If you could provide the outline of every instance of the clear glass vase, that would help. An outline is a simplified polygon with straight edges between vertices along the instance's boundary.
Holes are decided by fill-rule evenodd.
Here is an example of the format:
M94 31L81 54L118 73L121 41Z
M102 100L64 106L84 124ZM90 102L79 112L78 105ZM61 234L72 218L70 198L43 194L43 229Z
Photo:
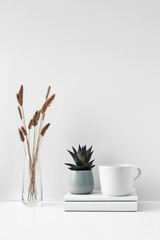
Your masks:
M29 160L29 156L27 154L25 157L23 174L23 178L22 193L22 201L25 205L30 206L40 206L42 203L43 197L42 184L41 173L40 162L39 158L37 159L36 164L31 163Z

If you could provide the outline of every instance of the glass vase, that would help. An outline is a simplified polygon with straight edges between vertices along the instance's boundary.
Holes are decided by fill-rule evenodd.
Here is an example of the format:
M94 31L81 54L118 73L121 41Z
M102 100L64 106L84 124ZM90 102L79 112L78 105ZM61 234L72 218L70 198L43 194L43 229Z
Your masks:
M43 198L42 184L41 173L40 163L39 156L35 163L31 162L30 163L29 157L27 154L25 157L23 174L23 178L22 193L22 201L25 205L30 206L40 206L42 202Z

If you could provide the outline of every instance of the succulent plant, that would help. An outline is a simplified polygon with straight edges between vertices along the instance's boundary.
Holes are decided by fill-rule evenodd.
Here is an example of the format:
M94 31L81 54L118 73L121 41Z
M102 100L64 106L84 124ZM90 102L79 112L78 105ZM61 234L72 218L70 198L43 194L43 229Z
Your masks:
M79 144L78 151L73 147L72 146L73 151L74 152L72 152L68 150L67 150L70 154L74 160L75 164L65 163L65 165L69 166L69 169L72 170L80 171L83 170L90 170L96 165L93 165L94 160L91 160L91 157L93 153L92 149L92 145L88 150L86 147L86 145L81 147Z

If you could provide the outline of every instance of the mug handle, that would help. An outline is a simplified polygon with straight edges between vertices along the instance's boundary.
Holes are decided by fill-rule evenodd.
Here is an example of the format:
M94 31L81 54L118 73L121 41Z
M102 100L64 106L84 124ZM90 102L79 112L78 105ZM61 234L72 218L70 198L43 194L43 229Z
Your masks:
M136 177L135 176L134 181L140 177L142 173L142 170L141 169L137 167L136 170L137 168L138 173Z

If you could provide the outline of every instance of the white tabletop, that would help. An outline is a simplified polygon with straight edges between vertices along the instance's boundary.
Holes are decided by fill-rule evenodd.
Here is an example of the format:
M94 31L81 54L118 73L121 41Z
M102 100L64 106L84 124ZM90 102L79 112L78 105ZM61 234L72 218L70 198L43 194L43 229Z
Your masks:
M160 238L160 202L139 202L139 212L68 212L64 212L62 202L46 202L40 207L26 207L20 202L0 202L0 240L9 240L13 239L20 240L46 240L50 239L55 240L88 240L92 239L99 240L103 239L114 240L133 240L152 240L150 239L159 240Z

